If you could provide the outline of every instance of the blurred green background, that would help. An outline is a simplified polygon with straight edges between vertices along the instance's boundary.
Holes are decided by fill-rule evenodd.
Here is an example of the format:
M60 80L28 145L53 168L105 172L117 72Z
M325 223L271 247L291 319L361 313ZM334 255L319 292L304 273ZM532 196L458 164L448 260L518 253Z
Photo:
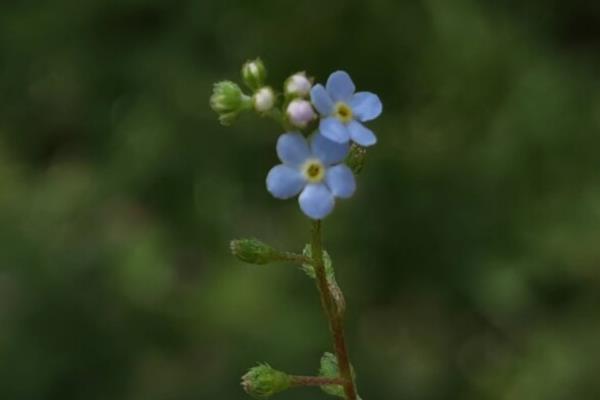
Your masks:
M384 115L372 124L380 142L370 153L354 199L339 204L324 226L325 240L348 300L347 336L364 399L600 399L600 275L600 2L581 0L484 1L458 0L285 2L257 0L185 1L129 0L48 1L4 0L0 6L0 392L1 400L129 399L134 400L245 399L238 378L258 360L294 373L313 374L330 341L314 284L292 265L246 266L229 255L228 240L253 235L284 249L299 250L308 239L309 224L293 201L275 201L264 188L264 178L276 160L274 145L279 129L269 121L245 116L231 129L222 128L208 105L213 81L237 77L244 60L260 55L269 67L271 84L278 85L291 73L304 69L322 82L335 69L347 69L360 89L379 93L384 103ZM315 388L281 393L280 399L327 398Z

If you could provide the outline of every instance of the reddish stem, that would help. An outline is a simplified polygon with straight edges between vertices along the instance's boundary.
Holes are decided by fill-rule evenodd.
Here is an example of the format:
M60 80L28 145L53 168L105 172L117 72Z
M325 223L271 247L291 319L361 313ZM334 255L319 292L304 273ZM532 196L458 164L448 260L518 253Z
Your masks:
M357 400L357 395L350 362L348 350L346 345L345 338L342 312L339 312L335 300L328 284L323 259L323 254L321 234L321 221L314 221L312 229L311 251L315 270L317 286L319 290L323 309L328 319L330 331L332 335L340 374L343 381L343 387L347 400Z

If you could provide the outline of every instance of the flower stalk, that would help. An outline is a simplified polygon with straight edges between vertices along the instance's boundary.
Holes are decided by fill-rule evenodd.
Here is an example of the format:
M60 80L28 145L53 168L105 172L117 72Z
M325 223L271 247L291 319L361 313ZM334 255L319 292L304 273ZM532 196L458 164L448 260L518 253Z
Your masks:
M321 229L321 221L317 220L312 222L311 239L311 250L316 278L317 287L320 294L322 307L328 321L334 344L334 348L338 364L340 375L344 383L342 383L347 400L356 400L358 399L348 351L345 339L343 313L338 306L334 296L328 283L323 258L322 238Z
M290 378L291 383L291 387L308 386L313 386L336 385L343 385L345 382L345 380L341 378L331 378L319 376L303 376L291 375Z
M275 249L258 239L251 238L249 239L238 239L230 241L230 250L235 257L244 262L257 265L263 265L275 262L288 262L302 266L303 264L312 263L312 259L304 255L291 252L280 251Z

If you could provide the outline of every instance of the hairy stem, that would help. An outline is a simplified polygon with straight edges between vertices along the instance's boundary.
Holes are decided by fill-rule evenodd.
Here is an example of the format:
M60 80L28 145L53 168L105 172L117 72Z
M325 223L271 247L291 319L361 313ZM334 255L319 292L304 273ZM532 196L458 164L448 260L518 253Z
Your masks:
M341 378L329 378L317 376L299 376L293 375L289 377L291 378L292 386L312 386L335 385L342 385L346 382Z
M345 340L343 320L343 311L338 309L335 299L330 289L327 279L323 259L322 239L321 230L321 221L314 221L312 226L311 239L311 250L317 285L320 294L322 306L328 320L330 331L332 335L334 344L334 348L338 362L340 376L343 380L343 387L347 400L357 400L357 395L348 352Z
M277 260L279 261L288 262L299 265L308 264L312 264L313 260L310 258L301 254L294 253L290 252L280 252L277 256Z

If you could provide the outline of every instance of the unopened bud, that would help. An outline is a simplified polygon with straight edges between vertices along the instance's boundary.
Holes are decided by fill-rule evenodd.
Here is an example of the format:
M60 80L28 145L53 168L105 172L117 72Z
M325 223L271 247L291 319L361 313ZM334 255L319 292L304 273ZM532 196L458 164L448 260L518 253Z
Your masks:
M239 240L232 240L230 243L231 253L237 258L247 263L259 265L263 265L280 259L279 252L274 249L270 246L256 239L241 239Z
M307 97L310 93L312 86L312 81L308 78L304 72L300 72L293 75L286 80L285 85L285 94L288 96L303 97Z
M243 65L242 70L242 76L245 83L248 87L254 91L259 89L264 86L266 78L266 69L261 59L257 57L257 59L248 61Z
M352 170L355 175L358 175L362 170L364 166L367 151L366 148L360 146L353 143L351 147L348 155L345 160L346 165Z
M287 108L287 116L290 123L296 127L303 128L307 126L311 122L314 120L316 115L310 102L306 100L296 99L290 102Z
M222 81L215 84L213 88L213 93L210 99L210 105L213 110L219 114L219 120L223 125L227 125L231 124L242 110L249 108L251 101L250 97L244 94L239 86L233 82L229 81Z
M253 99L254 105L255 110L260 113L266 113L272 109L275 103L275 97L274 93L272 89L268 87L263 87L257 91L254 95Z
M291 379L289 375L283 372L275 370L267 364L261 364L250 369L242 378L241 384L245 392L257 399L266 399L273 395L289 388L291 384Z

